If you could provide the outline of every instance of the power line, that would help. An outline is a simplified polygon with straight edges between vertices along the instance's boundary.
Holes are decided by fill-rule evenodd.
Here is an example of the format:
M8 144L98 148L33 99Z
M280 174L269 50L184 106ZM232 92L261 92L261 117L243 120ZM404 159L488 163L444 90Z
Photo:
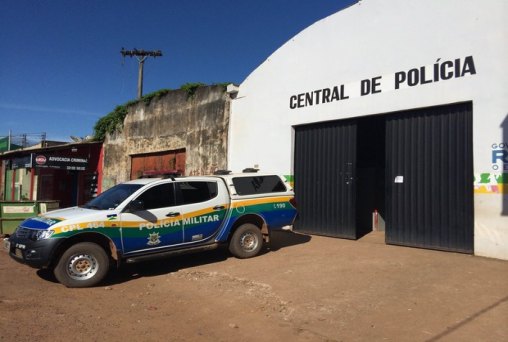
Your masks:
M9 130L8 136L0 136L0 150L7 151L20 148L24 148L36 145L40 143L43 144L46 140L46 132L38 133L26 133L14 134Z

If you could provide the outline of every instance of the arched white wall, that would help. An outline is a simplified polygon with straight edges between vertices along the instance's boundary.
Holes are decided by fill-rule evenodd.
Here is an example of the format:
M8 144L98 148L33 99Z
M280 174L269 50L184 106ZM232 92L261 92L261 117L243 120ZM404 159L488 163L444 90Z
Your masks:
M473 131L475 179L475 254L508 259L508 208L508 194L503 195L503 185L498 183L508 165L499 160L493 163L492 156L494 144L506 142L508 132L508 2L501 0L365 0L323 19L307 28L278 49L241 84L237 98L233 101L230 125L229 168L236 171L253 166L287 175L292 174L293 140L293 125L369 115L465 101L473 101ZM331 102L293 108L298 102L298 95L342 86L345 98ZM414 75L422 67L425 71L425 80L413 86L403 83L396 89L396 77ZM361 96L362 81L376 79L378 92ZM434 66L439 76L434 80Z

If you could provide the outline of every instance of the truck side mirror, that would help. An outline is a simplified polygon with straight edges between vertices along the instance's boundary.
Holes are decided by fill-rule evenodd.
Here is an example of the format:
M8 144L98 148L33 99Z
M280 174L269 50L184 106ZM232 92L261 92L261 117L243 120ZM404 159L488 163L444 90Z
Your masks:
M125 212L135 212L144 210L144 203L142 200L134 199L136 200L132 200L127 206Z

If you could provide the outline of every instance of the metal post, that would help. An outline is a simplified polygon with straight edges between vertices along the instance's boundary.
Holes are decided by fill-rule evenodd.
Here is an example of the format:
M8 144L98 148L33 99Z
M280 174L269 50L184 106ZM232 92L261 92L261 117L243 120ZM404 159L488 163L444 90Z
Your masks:
M142 96L143 90L143 74L144 62L147 56L155 57L153 58L162 56L161 50L149 51L133 49L134 50L126 50L122 47L121 53L123 57L127 56L132 57L136 57L138 61L139 65L138 72L138 82L137 97L139 100Z
M143 92L143 76L144 62L146 58L147 57L142 57L144 58L138 59L139 63L138 72L138 79L137 98L140 99L141 99Z

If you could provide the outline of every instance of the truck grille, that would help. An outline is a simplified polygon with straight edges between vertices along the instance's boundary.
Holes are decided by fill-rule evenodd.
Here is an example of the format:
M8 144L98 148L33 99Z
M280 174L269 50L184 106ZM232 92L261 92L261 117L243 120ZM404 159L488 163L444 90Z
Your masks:
M15 233L15 236L19 238L28 238L30 235L30 230L25 228L19 227L18 227Z

